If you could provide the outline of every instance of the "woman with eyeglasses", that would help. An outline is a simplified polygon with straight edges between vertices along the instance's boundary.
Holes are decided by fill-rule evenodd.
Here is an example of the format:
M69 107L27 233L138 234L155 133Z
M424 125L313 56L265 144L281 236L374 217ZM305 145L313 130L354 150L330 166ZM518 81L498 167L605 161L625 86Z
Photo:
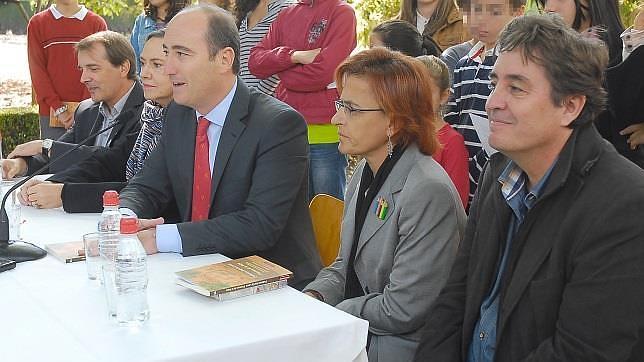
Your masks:
M429 75L420 61L380 47L357 53L338 67L336 77L340 98L336 103L337 112L331 122L338 126L340 152L364 155L348 185L342 224L340 253L334 263L320 272L315 280L305 288L303 292L369 322L368 356L370 361L407 361L413 358L428 309L446 280L464 230L466 218L458 193L444 170L431 156L439 146L432 120L433 116L431 82Z

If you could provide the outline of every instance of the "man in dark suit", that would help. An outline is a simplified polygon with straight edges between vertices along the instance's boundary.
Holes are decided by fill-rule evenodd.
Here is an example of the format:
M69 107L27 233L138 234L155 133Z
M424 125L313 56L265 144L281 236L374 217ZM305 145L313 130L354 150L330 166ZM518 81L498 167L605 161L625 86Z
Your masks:
M490 123L489 144L500 152L493 155L484 171L470 214L466 231L449 278L429 313L415 361L640 361L644 355L644 287L644 171L618 154L614 148L602 139L592 122L601 111L606 100L601 78L609 58L607 51L597 40L584 37L566 26L559 16L522 16L511 21L500 36L498 43L500 54L490 77L493 90L486 105Z
M120 142L129 142L131 147L136 139L140 124L139 120L144 100L143 88L137 79L133 50L128 40L123 35L110 31L103 31L89 36L81 40L76 46L78 66L81 70L81 80L90 92L91 98L81 102L74 114L74 125L57 140L48 139L31 141L17 146L3 162L3 175L8 178L31 174L55 157L69 150L93 133L112 124L116 124L112 129L88 141L86 146L82 146L77 150L56 162L45 173L56 173L87 158L96 150L112 147Z
M168 25L164 41L167 56L165 69L173 84L174 103L169 106L162 138L142 169L121 192L121 206L132 210L141 218L157 217L168 205L176 204L182 223L158 225L160 219L142 220L139 236L147 252L180 252L186 256L199 254L218 253L233 257L257 254L284 266L295 273L291 285L300 288L315 277L321 266L315 246L307 203L307 177L308 148L305 121L292 108L268 96L250 89L237 76L239 65L239 37L233 16L221 9L207 5L199 5L181 11Z

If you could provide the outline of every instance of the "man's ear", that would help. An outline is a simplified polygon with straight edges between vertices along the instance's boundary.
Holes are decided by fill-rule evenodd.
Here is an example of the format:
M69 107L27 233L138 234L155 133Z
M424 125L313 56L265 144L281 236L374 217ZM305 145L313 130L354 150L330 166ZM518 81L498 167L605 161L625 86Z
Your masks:
M122 76L123 77L127 78L127 76L129 73L131 66L132 66L129 60L125 59L121 64L119 70Z
M574 121L578 118L585 105L586 101L586 95L573 95L565 98L563 101L562 107L564 108L563 117L561 121L561 126L567 127Z
M235 59L235 51L230 47L226 47L218 51L221 53L221 57L220 64L226 67L226 68L230 68L232 69Z

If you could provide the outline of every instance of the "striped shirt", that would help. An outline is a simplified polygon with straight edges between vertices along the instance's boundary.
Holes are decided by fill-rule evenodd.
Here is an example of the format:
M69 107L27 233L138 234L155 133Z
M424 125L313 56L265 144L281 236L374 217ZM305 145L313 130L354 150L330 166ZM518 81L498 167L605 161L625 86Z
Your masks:
M491 91L489 77L498 56L498 51L491 49L484 53L484 44L480 41L472 48L468 54L457 63L454 73L452 91L447 105L448 111L444 119L456 130L463 135L465 143L469 156L469 167L470 189L469 202L470 204L477 188L480 173L489 157L483 148L479 137L470 118L471 113L487 119L488 117L485 109L485 105Z
M272 96L279 82L279 77L275 75L263 80L257 78L249 72L248 63L251 49L267 34L271 24L282 10L292 4L287 0L274 0L268 4L268 10L266 15L251 29L247 29L248 14L242 21L239 28L240 40L240 71L239 75L249 87L252 87L268 95Z

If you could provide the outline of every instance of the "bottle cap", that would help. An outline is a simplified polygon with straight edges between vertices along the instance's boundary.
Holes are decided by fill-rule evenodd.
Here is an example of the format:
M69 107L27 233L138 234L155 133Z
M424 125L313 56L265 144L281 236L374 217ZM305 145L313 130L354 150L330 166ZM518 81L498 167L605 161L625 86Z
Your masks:
M117 191L113 190L108 190L104 192L103 199L103 206L118 206L119 204L119 195Z
M138 232L138 218L129 216L125 216L120 219L120 233L123 234L134 234Z

